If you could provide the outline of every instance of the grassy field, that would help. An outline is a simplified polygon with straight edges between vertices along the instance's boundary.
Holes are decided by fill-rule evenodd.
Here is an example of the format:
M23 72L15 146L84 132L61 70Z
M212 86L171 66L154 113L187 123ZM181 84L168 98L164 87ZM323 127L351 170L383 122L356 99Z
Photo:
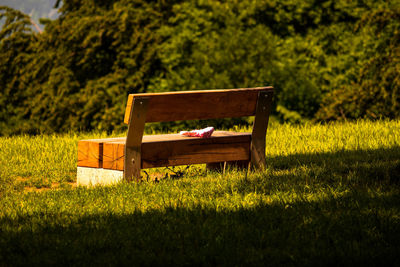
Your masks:
M242 171L230 170L223 176L216 172L207 172L204 166L196 165L184 170L183 177L163 179L159 182L123 183L108 187L83 188L75 186L76 174L77 140L86 138L108 137L105 133L78 134L72 133L64 135L0 138L0 266L29 265L194 265L359 265L400 266L400 136L400 120L394 121L363 121L322 125L281 125L271 122L267 135L267 169L263 172L253 172L246 177ZM157 172L166 173L171 171L159 168Z

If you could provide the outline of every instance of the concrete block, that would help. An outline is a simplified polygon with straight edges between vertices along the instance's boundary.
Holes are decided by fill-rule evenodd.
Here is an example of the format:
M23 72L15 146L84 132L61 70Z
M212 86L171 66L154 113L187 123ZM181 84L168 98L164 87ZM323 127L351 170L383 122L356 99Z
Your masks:
M77 185L89 186L102 185L109 185L117 183L123 180L123 171L107 169L99 168L81 167L77 167Z

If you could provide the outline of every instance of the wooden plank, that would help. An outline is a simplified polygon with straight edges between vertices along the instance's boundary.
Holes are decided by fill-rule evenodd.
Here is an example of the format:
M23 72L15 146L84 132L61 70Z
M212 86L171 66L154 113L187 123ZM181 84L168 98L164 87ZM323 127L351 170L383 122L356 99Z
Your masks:
M141 148L142 153L141 164L141 168L150 168L166 166L173 166L191 164L199 164L215 162L249 160L250 158L250 149L251 133L238 133L232 132L216 131L211 138L207 138L185 137L178 134L158 135L143 136ZM108 169L123 170L124 158L123 154L125 143L124 141L113 141L104 143L103 154L103 167Z
M120 170L124 170L124 163L125 145L126 139L124 138L123 140L112 142L114 141L107 142L103 144L103 168L105 169Z
M83 140L78 141L78 159L77 166L83 167L102 168L103 160L103 143L113 141L122 141L126 138L122 137L116 138L93 139Z
M259 87L255 88L232 89L220 90L190 91L147 94L130 94L128 98L128 102L126 107L124 123L129 123L130 113L134 98L145 97L149 97L149 105L146 118L146 122L159 122L183 120L209 119L224 118L229 118L255 115L256 104L259 91L273 91L273 87Z
M148 168L164 166L171 166L191 164L199 164L224 161L245 160L249 159L250 141L250 136L244 136L248 139L238 136L236 137L224 137L212 139L203 139L190 141L175 141L165 142L161 145L157 143L144 143L142 150L142 162L143 168Z

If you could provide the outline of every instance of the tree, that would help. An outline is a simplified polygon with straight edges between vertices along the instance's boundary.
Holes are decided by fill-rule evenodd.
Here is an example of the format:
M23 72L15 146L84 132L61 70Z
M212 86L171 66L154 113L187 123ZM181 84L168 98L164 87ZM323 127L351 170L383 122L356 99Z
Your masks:
M318 119L322 120L345 119L354 119L362 117L373 119L385 117L386 118L395 118L400 116L400 8L384 8L366 13L357 26L357 31L361 35L363 40L360 44L363 55L358 64L354 74L356 77L355 81L344 85L326 96L317 115Z
M4 24L0 32L0 133L6 134L24 132L30 128L28 117L25 107L28 103L29 93L26 89L27 84L24 79L20 79L25 73L25 68L29 63L31 55L34 53L34 45L37 41L37 35L32 31L31 26L30 18L23 13L1 5L0 10L0 18L5 20Z
M14 120L19 124L30 123L24 128L24 132L58 132L70 130L89 130L94 129L111 130L122 126L124 107L128 93L144 92L152 74L157 66L157 60L155 56L155 46L160 42L154 31L160 24L162 6L155 2L139 1L91 1L65 1L60 9L61 15L56 21L46 21L45 31L41 34L27 33L25 39L35 38L35 42L29 46L30 55L25 58L24 64L16 64L11 57L8 61L16 70L10 75L4 74L4 80L8 76L25 83L18 90L25 93L20 96L26 100L21 103L13 103L12 106L20 106L24 110L23 118L16 114L5 122L10 132L14 132L9 123ZM22 56L25 52L17 50L16 44L9 45L15 56ZM16 90L18 85L7 80L3 82L11 90ZM2 47L6 46L7 42L2 42ZM17 33L21 36L22 29ZM2 68L8 68L5 63Z

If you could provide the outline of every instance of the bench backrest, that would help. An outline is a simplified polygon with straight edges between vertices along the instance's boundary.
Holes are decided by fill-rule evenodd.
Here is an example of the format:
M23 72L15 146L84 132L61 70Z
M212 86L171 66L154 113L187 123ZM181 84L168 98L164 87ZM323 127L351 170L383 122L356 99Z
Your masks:
M265 139L273 93L273 87L260 87L256 88L221 90L193 91L148 94L137 94L129 95L125 116L125 122L128 123L128 130L125 144L124 159L124 173L125 179L131 179L128 177L140 177L141 161L141 148L145 122L160 122L182 120L211 119L218 118L227 118L247 116L255 116L251 138L250 151L250 160L254 166L265 166Z
M256 88L232 89L220 90L186 91L178 92L155 93L139 94L130 94L126 108L124 122L128 124L130 120L131 110L135 99L146 98L148 102L145 122L160 122L184 120L210 119L223 118L230 118L246 116L254 116L256 112L257 101L259 93L263 91L273 92L273 87L258 87Z

